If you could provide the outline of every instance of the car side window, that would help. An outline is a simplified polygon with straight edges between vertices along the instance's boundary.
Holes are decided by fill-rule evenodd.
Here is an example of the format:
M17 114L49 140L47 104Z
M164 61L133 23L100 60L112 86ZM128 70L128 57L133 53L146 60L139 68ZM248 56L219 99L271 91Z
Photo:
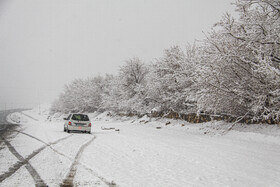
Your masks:
M71 113L67 118L67 120L70 120L71 116Z

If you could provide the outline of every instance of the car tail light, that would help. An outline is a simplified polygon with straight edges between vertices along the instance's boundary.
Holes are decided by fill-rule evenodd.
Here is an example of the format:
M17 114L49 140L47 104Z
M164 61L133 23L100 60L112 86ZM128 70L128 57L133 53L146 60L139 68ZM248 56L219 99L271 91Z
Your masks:
M71 121L70 123L69 121L68 125L72 125Z
M91 127L91 123L90 122L88 126Z

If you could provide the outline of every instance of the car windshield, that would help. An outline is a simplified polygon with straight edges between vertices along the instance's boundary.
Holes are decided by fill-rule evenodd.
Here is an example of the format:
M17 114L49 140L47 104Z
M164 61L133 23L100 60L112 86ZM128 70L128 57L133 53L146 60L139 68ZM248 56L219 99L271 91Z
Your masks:
M72 119L72 120L85 121L89 121L89 119L87 115L79 114L73 114Z

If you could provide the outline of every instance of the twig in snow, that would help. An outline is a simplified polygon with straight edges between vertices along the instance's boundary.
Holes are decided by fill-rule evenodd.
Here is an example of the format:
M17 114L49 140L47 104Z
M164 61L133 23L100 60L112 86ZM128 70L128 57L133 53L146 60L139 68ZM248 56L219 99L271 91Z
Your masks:
M246 117L249 112L249 110L246 114L239 119L237 117L237 120L225 131L222 133L225 134L227 132L231 131L235 125Z

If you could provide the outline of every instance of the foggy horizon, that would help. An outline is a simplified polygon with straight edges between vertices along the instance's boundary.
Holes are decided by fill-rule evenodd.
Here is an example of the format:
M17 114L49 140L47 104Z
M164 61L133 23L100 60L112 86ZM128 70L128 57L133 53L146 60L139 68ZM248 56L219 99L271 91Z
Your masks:
M215 23L219 21L225 12L234 13L234 6L230 5L233 1L216 0L212 1L194 1L172 0L162 1L157 0L149 1L92 1L88 0L78 1L73 0L69 1L61 0L40 1L30 0L23 1L17 0L1 0L0 5L0 33L1 47L0 56L1 60L0 83L1 92L0 103L0 109L33 107L39 104L52 102L62 92L65 85L77 78L84 78L107 74L116 74L123 63L128 59L134 57L139 57L143 62L148 63L163 54L163 50L172 46L177 45L184 48L188 43L192 44L195 40L200 40L204 38L203 32L207 33Z

